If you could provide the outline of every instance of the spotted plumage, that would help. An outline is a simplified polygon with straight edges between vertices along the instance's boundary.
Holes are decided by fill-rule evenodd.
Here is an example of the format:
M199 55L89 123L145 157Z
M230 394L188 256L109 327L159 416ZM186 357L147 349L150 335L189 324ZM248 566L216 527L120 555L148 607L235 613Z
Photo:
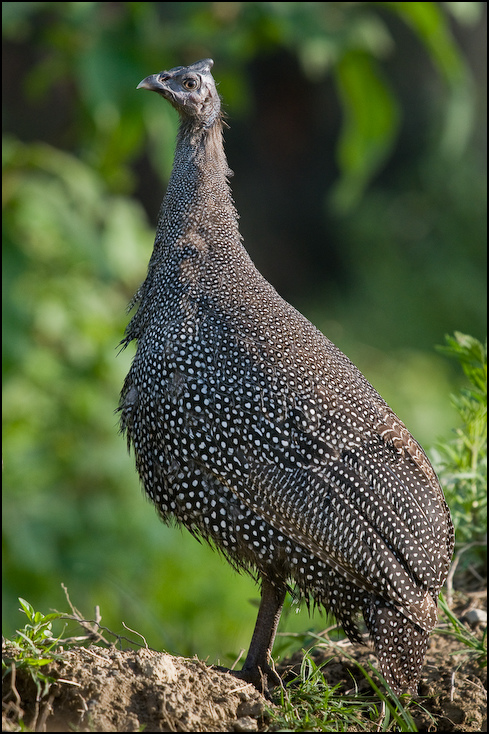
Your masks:
M453 529L440 485L424 451L351 361L293 307L286 303L257 271L242 244L228 181L230 173L223 148L220 102L211 72L211 59L150 76L138 86L158 92L177 109L180 122L173 170L161 210L148 274L133 302L139 306L127 329L124 344L137 339L137 351L120 397L121 425L133 447L138 471L146 491L165 522L175 521L220 549L237 569L244 569L262 580L262 603L243 674L256 684L275 681L268 661L286 589L294 587L298 594L333 612L351 639L359 639L358 614L362 612L384 675L395 691L416 688L430 632L435 623L438 592L446 577L453 548Z

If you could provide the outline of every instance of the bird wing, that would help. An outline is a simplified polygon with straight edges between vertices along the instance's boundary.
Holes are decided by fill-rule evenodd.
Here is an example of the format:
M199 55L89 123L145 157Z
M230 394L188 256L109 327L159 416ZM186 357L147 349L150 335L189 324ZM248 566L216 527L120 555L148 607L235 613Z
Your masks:
M207 475L228 488L245 505L271 525L361 588L398 604L410 619L423 626L433 626L435 610L433 598L445 579L448 563L450 526L443 495L426 456L395 415L351 362L307 322L297 320L295 339L302 346L298 355L290 341L281 347L268 347L266 330L256 334L236 333L235 324L226 323L210 309L205 323L195 327L193 320L164 345L167 380L157 388L166 392L164 403L175 416L169 434L176 434L176 444L187 447L182 461L192 460Z
M448 560L444 540L447 532L439 494L411 453L396 446L377 431L366 427L361 431L353 428L347 417L325 415L311 418L311 398L297 398L287 412L259 390L243 398L236 389L209 388L209 380L188 379L183 393L185 402L185 429L197 448L201 441L206 451L196 451L192 458L202 469L230 489L242 502L276 529L339 572L359 587L392 601L404 610L407 617L424 627L432 627L436 619L436 606L433 599L445 577ZM341 446L337 443L337 435L348 437ZM233 427L233 415L239 416L239 424ZM223 427L223 412L230 417ZM207 404L202 410L202 390Z
M384 478L375 481L362 470L359 462L348 467L341 458L329 464L325 474L308 470L304 467L286 470L252 460L247 462L248 483L236 483L231 487L240 499L275 528L305 548L359 587L389 599L404 609L408 617L422 626L433 626L436 620L432 591L438 587L440 571L436 560L439 554L431 552L438 542L424 513L400 479L392 471L388 481L391 487L396 483L399 492L405 493L408 506L400 513L395 504L377 490Z

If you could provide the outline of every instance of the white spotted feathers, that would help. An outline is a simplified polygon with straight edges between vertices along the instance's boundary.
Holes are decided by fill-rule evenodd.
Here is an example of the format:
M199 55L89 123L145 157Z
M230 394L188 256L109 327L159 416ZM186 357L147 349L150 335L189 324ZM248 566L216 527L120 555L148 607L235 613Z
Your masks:
M351 639L358 639L357 613L363 613L384 676L396 691L416 688L430 632L435 623L437 595L446 577L453 548L453 528L440 485L423 450L355 366L305 318L281 298L256 269L242 245L228 181L230 173L223 148L219 97L210 70L213 62L206 60L148 77L140 86L159 92L179 111L180 124L173 170L161 211L148 275L135 297L138 309L128 327L124 343L137 339L137 351L120 397L121 426L134 450L137 468L147 493L166 522L175 521L219 548L235 567L265 578L278 587L295 587L298 593L333 612Z

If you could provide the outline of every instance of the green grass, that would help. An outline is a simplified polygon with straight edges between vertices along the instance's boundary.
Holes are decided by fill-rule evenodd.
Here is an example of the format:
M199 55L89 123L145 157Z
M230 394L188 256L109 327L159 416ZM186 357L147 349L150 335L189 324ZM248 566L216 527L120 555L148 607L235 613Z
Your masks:
M356 691L348 694L339 693L340 684L331 687L323 677L322 670L332 661L328 658L318 666L312 657L310 650L304 653L299 674L282 689L276 702L280 708L280 712L269 707L269 714L272 720L271 730L306 731L368 731L377 730L380 725L382 731L417 731L414 721L403 701L392 691L380 675L376 672L383 685L379 686L364 667L342 649L341 654L346 656L355 664L372 687L374 694L367 696ZM319 643L318 648L325 647ZM351 684L356 688L354 680ZM408 701L410 697L402 697Z
M308 632L302 639L316 638L318 644L305 650L299 673L279 692L275 700L279 710L269 707L272 730L305 731L389 731L418 732L412 713L419 708L425 715L432 716L423 706L408 695L397 696L390 688L379 672L369 663L367 669L341 647L341 656L348 658L368 682L372 690L372 695L359 694L358 690L345 694L340 692L340 685L330 686L323 676L323 669L330 664L336 650L333 642L324 643L324 639ZM474 659L481 669L487 666L487 631L483 632L482 637L473 633L470 628L456 617L447 604L444 596L440 593L439 606L445 618L435 629L433 633L451 636L459 641L461 647L449 654ZM312 656L313 650L321 648L331 651L331 656L318 665ZM352 689L357 689L357 685L352 677Z
M447 620L446 626L437 626L435 633L452 636L460 642L461 648L451 653L451 655L458 655L462 654L466 657L474 659L481 668L487 667L487 628L485 628L481 638L474 634L469 627L458 619L453 613L449 607L442 593L439 599L439 605Z

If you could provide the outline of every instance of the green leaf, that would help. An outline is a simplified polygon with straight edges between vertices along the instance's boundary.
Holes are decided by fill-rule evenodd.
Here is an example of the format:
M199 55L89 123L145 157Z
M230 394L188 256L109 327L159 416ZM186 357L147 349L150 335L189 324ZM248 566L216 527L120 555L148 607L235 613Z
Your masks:
M351 208L360 198L368 182L385 160L392 147L399 125L399 111L397 103L382 75L378 63L366 52L353 50L344 54L334 71L344 117L344 123L337 150L337 158L342 175L332 194L332 201L335 208L344 212Z
M53 658L51 657L49 658L24 658L23 663L28 667L41 667L45 665L49 664L53 662Z
M408 25L410 26L425 46L438 69L449 83L465 75L465 66L461 55L453 37L446 17L437 3L431 2L386 2L381 5L389 8Z
M436 2L389 2L380 4L389 8L413 30L425 47L432 61L444 79L450 91L444 128L440 138L440 148L446 153L459 156L464 150L473 127L475 114L475 97L471 74L453 36L446 16Z
M32 606L25 600L24 599L19 597L18 599L20 604L21 604L22 609L25 613L31 622L34 615L34 610Z

